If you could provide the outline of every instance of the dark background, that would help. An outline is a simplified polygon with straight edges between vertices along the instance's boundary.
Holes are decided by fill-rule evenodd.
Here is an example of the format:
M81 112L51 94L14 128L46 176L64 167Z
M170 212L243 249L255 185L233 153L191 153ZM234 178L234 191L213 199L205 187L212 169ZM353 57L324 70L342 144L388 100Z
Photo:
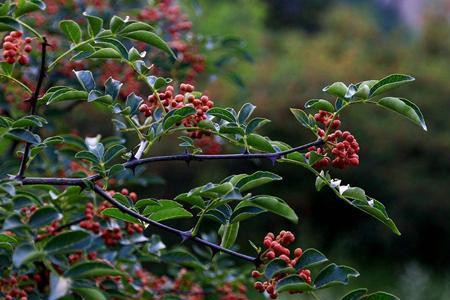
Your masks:
M293 226L272 215L266 215L258 221L247 221L239 239L243 246L248 239L259 239L265 232L288 228L300 235L300 244L305 247L317 247L338 263L353 265L362 273L355 285L391 291L404 299L450 299L450 219L450 203L448 197L450 178L450 124L448 117L450 110L450 2L410 0L400 1L328 1L253 0L249 1L199 1L201 10L185 5L191 11L197 31L209 34L235 35L244 39L254 58L254 64L240 63L235 71L244 79L244 89L222 79L201 84L218 103L236 106L250 100L258 106L257 113L273 120L263 133L294 145L308 141L312 138L290 116L289 107L302 107L305 101L311 98L326 97L320 90L333 81L356 82L367 79L377 79L391 73L406 73L416 77L416 82L393 93L413 101L421 107L427 121L428 132L389 112L375 107L355 107L342 115L343 126L353 132L361 144L361 166L344 172L334 171L334 175L353 185L364 187L368 194L383 202L402 233L398 238L381 224L339 201L329 191L315 192L313 175L292 166L273 166L263 163L262 167L280 174L285 180L260 191L274 194L283 198L295 207L300 216L300 225ZM251 172L258 167L251 163L237 163L194 165L189 169L177 164L177 174L167 171L166 177L179 183L176 188L181 190L238 172ZM168 186L166 194L176 193Z

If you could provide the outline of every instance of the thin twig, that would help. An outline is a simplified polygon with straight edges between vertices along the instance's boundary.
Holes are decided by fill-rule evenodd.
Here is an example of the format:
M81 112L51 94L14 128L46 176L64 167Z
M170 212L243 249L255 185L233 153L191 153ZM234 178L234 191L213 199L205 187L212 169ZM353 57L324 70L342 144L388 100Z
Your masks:
M41 55L41 62L40 69L37 81L37 84L33 94L29 100L31 107L30 111L30 115L35 115L37 106L37 101L39 97L43 81L46 75L46 50L48 45L47 41L44 36L41 45L42 50ZM30 152L31 144L32 143L26 142L24 150L21 161L20 167L17 175L18 179L23 177L26 170ZM27 129L31 130L32 128L31 126Z

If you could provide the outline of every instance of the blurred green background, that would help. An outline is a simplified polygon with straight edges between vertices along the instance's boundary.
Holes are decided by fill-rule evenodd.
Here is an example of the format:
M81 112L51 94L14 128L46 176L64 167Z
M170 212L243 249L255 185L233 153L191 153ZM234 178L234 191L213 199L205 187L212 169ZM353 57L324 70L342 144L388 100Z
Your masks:
M214 1L198 1L198 6L187 4L197 32L213 35L229 35L243 38L254 59L254 63L238 63L233 71L241 76L246 87L241 87L228 80L208 78L201 84L220 105L237 106L249 100L258 106L257 113L274 121L263 132L274 138L284 140L292 145L300 144L312 138L290 115L289 107L301 107L309 98L326 97L320 90L333 81L356 82L367 79L378 79L390 73L406 73L416 77L416 83L397 91L398 95L412 100L421 107L428 123L428 132L391 113L375 107L356 107L342 115L343 127L352 131L361 143L361 166L343 172L333 171L336 176L353 185L364 187L368 193L383 202L403 233L399 238L379 223L342 203L327 191L315 192L313 176L296 168L265 164L261 166L282 175L286 180L261 191L276 194L295 206L301 220L298 226L285 223L280 218L268 215L258 220L246 222L240 236L240 244L245 245L248 239L256 240L262 238L264 232L288 228L300 235L299 246L319 248L336 262L353 266L361 272L360 278L354 281L354 286L365 286L373 290L382 289L393 293L404 299L450 299L450 202L448 198L450 181L450 66L450 1L398 0L392 1L258 0ZM180 182L175 191L167 186L168 195L211 180L218 180L231 173L255 170L255 164L238 162L234 163L194 165L189 169L180 166L176 175L167 172L166 179ZM333 299L338 297L324 292L320 295L324 299Z
M227 162L193 163L189 168L179 163L153 165L148 174L159 174L168 184L160 186L156 185L140 191L140 195L172 197L197 185L220 180L233 173L252 172L259 168L270 170L283 176L285 180L259 190L282 197L295 208L300 217L300 225L292 225L270 214L244 222L238 241L244 251L252 252L247 240L260 241L266 232L288 229L296 233L299 238L296 243L304 248L314 247L324 252L332 261L353 266L362 274L351 286L391 292L403 299L450 299L450 187L450 104L450 0L373 0L357 1L317 0L237 0L229 1L181 1L194 23L194 30L205 35L233 36L242 38L253 58L253 63L238 61L227 66L242 80L231 80L209 73L197 84L198 90L205 90L219 106L239 106L248 101L257 105L256 114L273 120L262 133L295 146L309 141L313 138L298 124L288 111L290 107L302 107L307 99L326 97L320 90L333 81L354 82L370 79L379 79L391 73L405 73L416 77L416 83L395 91L397 95L411 100L421 107L427 121L428 132L390 112L374 107L356 107L342 115L343 128L353 131L361 146L361 165L343 172L334 170L332 174L353 185L365 188L368 194L383 202L402 233L398 238L380 223L341 202L330 191L315 192L314 178L310 173L291 166L273 166L265 162ZM318 293L322 299L335 299L351 287ZM180 150L174 141L158 148L160 152L175 153ZM87 115L83 106L75 110L81 112L73 121L82 127ZM219 58L210 53L209 61Z

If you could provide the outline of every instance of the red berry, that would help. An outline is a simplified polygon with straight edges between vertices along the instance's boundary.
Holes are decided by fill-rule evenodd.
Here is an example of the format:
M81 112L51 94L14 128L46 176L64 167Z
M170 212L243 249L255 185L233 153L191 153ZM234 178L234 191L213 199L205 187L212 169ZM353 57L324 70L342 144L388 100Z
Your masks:
M19 64L23 65L27 65L29 63L29 59L28 56L22 55L21 55L18 60Z

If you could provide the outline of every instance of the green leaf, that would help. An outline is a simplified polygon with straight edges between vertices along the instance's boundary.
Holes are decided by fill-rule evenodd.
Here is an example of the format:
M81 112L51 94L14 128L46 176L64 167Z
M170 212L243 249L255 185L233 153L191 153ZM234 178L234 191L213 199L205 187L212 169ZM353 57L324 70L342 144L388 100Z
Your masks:
M14 237L4 234L0 233L0 242L11 243L17 243L17 241Z
M251 198L249 200L245 200L240 203L237 208L244 206L256 206L264 209L271 212L279 215L289 220L294 223L298 223L298 217L293 209L289 207L289 205L285 202L279 198L272 196L263 195L259 195Z
M262 118L253 118L253 119L249 121L248 125L247 125L245 130L245 134L249 135L250 134L255 130L258 129L266 124L272 122L268 119Z
M186 193L185 193L178 195L174 200L176 201L180 201L185 202L195 207L203 208L205 207L205 203L202 197L201 196L193 195L189 195Z
M192 115L196 113L196 109L190 106L186 106L172 111L174 113L168 114L164 117L164 119L162 125L164 130L168 130L169 129L173 126L180 122L187 117Z
M310 166L314 166L314 165L325 157L324 155L319 154L315 151L312 151L308 153L310 153L310 158L309 156L308 162Z
M120 271L107 264L100 261L85 261L83 262L77 263L69 268L64 274L65 277L72 278L88 278L104 276L123 276L124 274Z
M176 249L167 252L161 256L161 260L165 262L178 264L183 265L188 267L192 267L198 269L204 269L204 267L202 263L194 256L190 253L182 249Z
M119 155L126 151L126 147L122 145L118 144L116 144L106 149L106 150L104 154L103 161L106 163L110 162L113 159Z
M361 210L369 214L377 219L390 228L396 235L401 235L401 234L394 222L389 217L383 204L375 199L369 199L369 201L364 201L356 200L352 201L352 205Z
M45 253L36 249L34 245L29 243L23 243L25 244L18 245L14 250L12 258L14 266L18 268L22 265L41 258L45 255Z
M115 15L115 16L112 17L110 23L110 29L112 33L116 33L118 31L124 26L125 22L124 20L119 17Z
M103 294L101 290L96 288L73 288L72 290L77 294L83 298L85 300L107 300L107 297Z
M364 296L367 294L368 290L365 288L359 288L361 289L356 289L352 291L351 291L342 297L341 300L361 300L363 296Z
M165 41L161 39L158 35L152 32L141 30L137 30L139 31L129 32L121 35L126 38L141 41L164 51L170 55L174 58L176 58L175 54L174 53L170 48Z
M126 23L126 26L121 29L119 33L120 34L125 34L137 31L153 31L153 27L152 26L148 24L143 22L136 21L134 22L130 22Z
M317 265L325 262L328 261L328 260L324 254L323 254L319 251L313 248L312 248L305 250L300 258L294 267L297 270L301 270L301 269Z
M41 138L36 134L34 134L30 131L26 129L12 129L4 136L10 138L27 142L31 144L37 144L41 142Z
M134 217L121 211L117 208L107 208L102 211L102 215L110 217L121 220L127 222L138 224L141 224L141 222Z
M96 85L95 86L95 81L91 71L87 71L83 70L81 71L77 71L73 70L78 80L84 89L85 90L88 92L90 92L95 89Z
M112 48L103 48L98 50L97 50L89 56L86 58L95 59L122 59L122 55L116 50Z
M324 88L323 87L323 91L331 95L337 96L337 97L341 98L345 98L348 88L344 83L340 82L336 82L332 84Z
M234 222L236 223L222 225L223 231L221 242L221 246L228 249L232 247L234 244L236 240L239 230L239 222Z
M253 112L255 109L257 107L250 103L245 103L239 111L238 114L238 120L239 124L243 124L246 122Z
M151 214L149 217L152 220L158 222L172 219L185 218L189 218L194 216L191 213L185 209L181 207L174 207L172 208L165 208L159 209Z
M252 147L261 151L273 153L275 150L268 139L260 135L252 133L253 134L248 135L247 138L247 144Z
M67 294L69 292L72 285L72 281L70 279L60 276L56 273L51 271L50 276L50 294L48 298L48 300L53 300L64 299Z
M65 101L78 100L87 100L88 96L88 93L84 91L72 90L68 90L70 91L65 91L64 93L60 93L50 99L46 104L48 105L52 103Z
M0 17L0 32L9 31L21 30L21 26L14 18L7 16L4 16Z
M126 101L126 107L129 108L130 108L130 115L133 116L137 114L138 114L139 105L143 102L142 98L138 96L133 92L134 93L129 94Z
M54 207L48 206L47 207L43 207L34 212L31 216L28 223L30 227L34 228L38 228L49 225L54 221L59 220L62 218L62 214L56 209Z
M402 115L423 128L427 132L427 127L422 114L419 108L413 103L407 99L391 97L386 97L381 99L377 103L378 105Z
M98 17L89 15L85 12L83 12L83 15L87 18L88 22L88 31L90 35L92 37L97 35L103 28L103 19L102 19Z
M305 104L305 108L313 108L318 110L322 110L330 112L334 112L334 107L329 101L321 99L310 99L312 100L308 100Z
M83 159L91 162L98 165L99 163L100 165L100 161L96 155L91 152L83 150L75 154L75 158L78 159Z
M399 298L394 295L384 292L379 291L366 296L360 299L363 300L400 300L400 298Z
M278 281L276 285L276 291L279 293L287 291L311 291L315 288L305 282L300 276L296 275L290 275Z
M303 110L299 109L291 108L290 110L298 122L303 126L307 128L309 128L310 127L309 118L308 116Z
M47 252L52 254L55 253L66 253L70 252L74 250L81 250L88 247L91 242L91 235L84 231L78 230L74 231L64 232L56 236L54 236L45 244L44 249Z
M247 219L255 216L262 213L267 212L266 210L259 207L249 206L245 206L237 209L232 213L230 221L231 223L240 222Z
M282 180L282 177L276 174L266 171L258 171L250 175L246 175L245 177L240 177L239 180L233 182L234 185L242 192L252 189L257 187L274 181L278 181Z
M118 80L116 80L111 77L109 77L105 82L105 94L110 95L114 101L115 100L116 100L119 94L120 88L121 88L123 84Z
M375 84L370 90L370 96L372 97L396 88L407 83L409 83L415 80L415 78L408 75L400 74L392 74L382 79Z
M350 267L346 266L339 266L333 263L327 266L321 270L317 276L314 281L314 285L317 289L321 288L325 288L336 285L343 284L348 284L350 277L358 277L359 273L354 269Z
M213 107L207 111L207 114L229 122L236 122L236 119L234 115L229 111L225 109L217 107Z
M295 273L295 269L287 265L287 264L284 260L278 259L272 259L266 266L264 271L264 275L267 280L271 280L274 276L280 273Z
M75 21L71 20L64 20L59 23L60 30L61 29L66 37L72 42L76 44L80 43L81 42L82 34L81 28L79 26Z
M45 118L35 115L30 115L21 118L13 122L11 125L12 128L22 128L30 126L42 127L45 124L47 124L47 122Z
M367 197L364 190L358 187L350 187L341 194L347 198L353 199L355 200L366 201L367 199Z
M15 8L14 15L15 17L19 17L23 15L31 12L36 11L43 9L45 9L45 4L43 4L43 7L36 3L33 3L33 1L19 0L17 3L16 10ZM37 1L40 2L42 4L43 2L41 1Z

